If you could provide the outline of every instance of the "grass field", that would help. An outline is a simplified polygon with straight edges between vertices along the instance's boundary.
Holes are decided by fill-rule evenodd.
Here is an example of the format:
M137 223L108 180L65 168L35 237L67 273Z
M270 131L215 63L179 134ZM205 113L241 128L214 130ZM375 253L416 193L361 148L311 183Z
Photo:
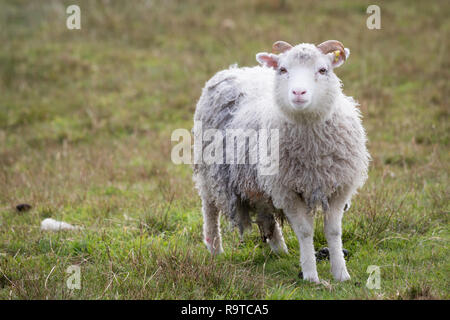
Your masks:
M450 299L449 222L449 186L450 152L449 147L450 1L380 1L382 30L368 30L366 25L368 1L208 1L0 1L0 299L446 299ZM343 283L332 281L328 260L317 263L321 284L311 284L299 279L298 243L288 224L283 227L290 254L278 257L262 242L256 228L240 243L236 231L224 232L224 255L212 260L202 242L202 221L199 198L191 181L192 169L186 165L175 166L170 160L172 131L177 128L191 128L194 109L204 83L216 72L232 64L255 65L255 53L270 50L273 42L281 39L293 43L306 42L319 43L328 39L339 39L353 52L348 62L336 72L345 84L344 92L360 101L372 159L369 178L344 218L343 231L344 246L352 253L347 264L353 280ZM82 230L52 233L40 231L40 222L48 217L82 226ZM81 7L81 30L67 30L65 7L75 3ZM366 288L368 265L379 265L381 270L381 290ZM68 290L66 268L78 264L81 269L81 289ZM315 234L315 248L326 246L320 214ZM31 211L19 212L14 207L20 203L32 204Z

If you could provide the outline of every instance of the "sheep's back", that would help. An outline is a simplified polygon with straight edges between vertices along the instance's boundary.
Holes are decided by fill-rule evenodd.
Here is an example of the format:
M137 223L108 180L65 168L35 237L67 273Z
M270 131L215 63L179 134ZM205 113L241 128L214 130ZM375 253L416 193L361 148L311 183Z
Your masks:
M261 122L258 113L258 105L264 104L264 101L273 101L272 93L273 87L273 70L260 67L252 68L232 68L219 72L205 84L194 117L194 137L196 126L201 123L202 131L209 129L217 129L222 131L223 138L224 154L226 148L225 129L253 129L258 130ZM249 206L255 198L259 202L265 199L265 194L258 186L257 167L252 164L209 164L200 163L194 165L194 179L199 190L207 194L207 198L213 198L216 205L234 221L239 220L236 216L236 207L243 202ZM202 153L210 142L203 140Z

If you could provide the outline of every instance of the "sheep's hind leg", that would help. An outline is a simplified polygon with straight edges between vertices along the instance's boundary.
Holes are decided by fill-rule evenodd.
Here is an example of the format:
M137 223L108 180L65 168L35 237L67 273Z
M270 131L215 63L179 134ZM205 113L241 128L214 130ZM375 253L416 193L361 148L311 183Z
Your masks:
M285 243L281 228L278 223L274 218L272 214L268 213L259 213L256 221L260 230L263 240L268 242L272 250L277 253L288 253L287 247Z
M275 223L274 231L271 238L268 239L268 242L272 250L277 253L288 253L288 250L283 236L281 227L280 226L276 220Z
M304 280L318 283L319 279L316 266L316 260L313 242L314 224L314 214L303 204L299 204L296 211L292 212L286 211L286 216L299 241L300 249L300 262Z
M235 220L237 224L239 233L240 241L241 243L244 242L244 234L247 229L251 230L251 221L249 213L249 209L247 205L240 200L240 198L236 197L234 202L235 206Z
M215 205L203 199L202 204L203 217L204 221L203 226L204 238L204 242L211 254L215 255L219 254L223 252L221 236L220 231L220 220L219 211Z

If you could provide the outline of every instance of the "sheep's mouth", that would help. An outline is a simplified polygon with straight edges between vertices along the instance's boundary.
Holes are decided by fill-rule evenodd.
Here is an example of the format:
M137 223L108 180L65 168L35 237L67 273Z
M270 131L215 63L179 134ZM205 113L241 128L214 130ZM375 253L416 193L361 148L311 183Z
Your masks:
M292 106L297 109L305 109L309 104L309 100L300 98L294 98L296 99L292 99L291 102Z

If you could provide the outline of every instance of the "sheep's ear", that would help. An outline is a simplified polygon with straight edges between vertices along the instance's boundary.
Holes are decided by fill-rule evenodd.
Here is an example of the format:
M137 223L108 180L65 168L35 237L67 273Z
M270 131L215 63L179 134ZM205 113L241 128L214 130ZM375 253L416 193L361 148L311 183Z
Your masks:
M279 59L277 55L269 53L263 52L256 54L256 59L262 66L266 66L274 69L278 68L278 63Z
M344 48L344 52L340 51L342 50L338 50L328 53L327 56L330 59L331 65L334 68L340 67L348 58L350 55L350 51L348 48Z

